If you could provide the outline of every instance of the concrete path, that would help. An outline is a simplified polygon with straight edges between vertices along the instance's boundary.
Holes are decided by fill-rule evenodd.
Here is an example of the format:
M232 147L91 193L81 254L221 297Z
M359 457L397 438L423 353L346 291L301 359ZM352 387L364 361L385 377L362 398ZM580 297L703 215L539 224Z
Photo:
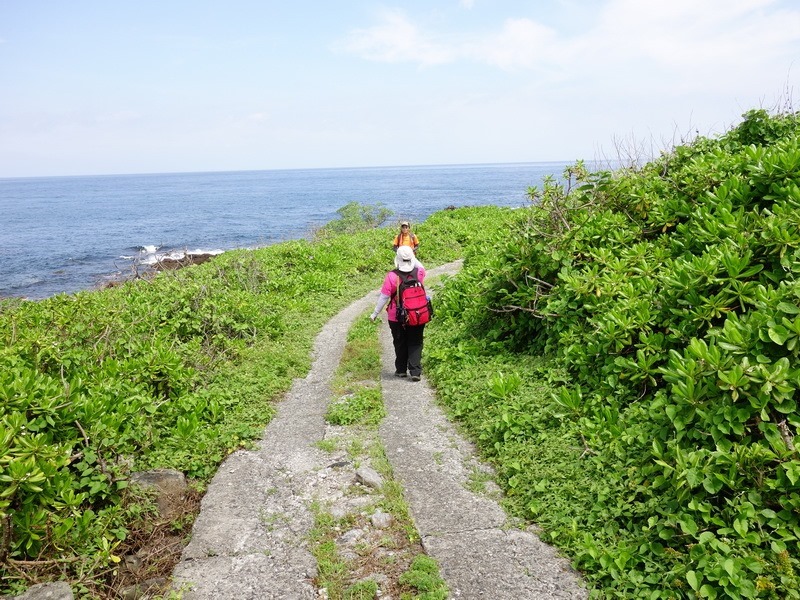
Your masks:
M383 365L390 365L382 374L383 395L388 415L381 424L380 433L396 478L402 485L426 553L436 559L454 598L514 599L575 599L588 597L568 562L558 556L553 548L541 542L534 533L513 527L495 499L499 494L490 487L481 493L470 491L491 472L475 458L473 447L460 436L435 402L435 395L422 377L421 385L393 376L393 352L390 336L384 335Z
M314 521L309 507L316 498L329 495L325 485L335 483L324 476L330 463L330 456L313 445L325 437L324 413L331 395L330 383L341 357L349 328L357 316L374 304L375 296L371 295L352 304L326 324L315 342L311 371L304 380L296 380L284 400L279 403L277 413L267 427L258 449L251 451L237 451L225 460L210 484L193 527L192 537L173 573L174 587L185 590L185 600L279 600L313 599L319 597L311 581L316 573L316 563L308 549L308 534Z
M191 539L173 573L175 588L183 589L186 600L312 599L321 597L312 582L317 566L308 548L308 534L314 522L309 505L317 500L342 498L348 483L329 455L315 446L326 434L324 415L330 396L330 381L339 363L348 331L355 318L374 305L377 294L371 293L332 318L316 338L312 368L306 379L296 381L267 428L257 450L235 452L221 466L204 497ZM382 388L388 414L378 431L397 479L403 484L410 509L427 553L435 558L454 598L509 599L582 599L588 596L569 564L530 532L513 527L491 494L468 491L469 478L489 470L476 460L472 447L459 436L437 405L424 376L420 383L394 377L391 337L385 322L382 326L383 359ZM460 262L429 270L429 277L456 271Z

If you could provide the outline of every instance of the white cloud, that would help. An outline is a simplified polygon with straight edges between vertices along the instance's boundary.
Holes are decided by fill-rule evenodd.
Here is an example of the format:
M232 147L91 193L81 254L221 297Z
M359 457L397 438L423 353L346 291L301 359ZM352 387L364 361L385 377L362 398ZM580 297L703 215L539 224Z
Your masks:
M767 12L763 9L775 4L774 0L676 0L667 3L643 3L636 0L612 0L603 10L597 27L578 42L596 48L601 55L619 60L631 60L638 56L672 67L691 67L697 64L716 63L760 62L765 55L771 55L785 42L800 42L800 10Z
M504 70L541 68L551 65L558 60L562 44L558 40L557 32L532 20L524 18L507 19L501 31L463 45L458 54L483 63L499 67Z
M468 60L491 65L506 70L521 68L535 68L543 64L550 64L558 51L557 32L530 19L518 18L506 20L501 30L479 35L446 36L424 31L413 23L404 13L395 10L382 13L380 23L370 28L353 30L339 48L368 60L391 63L410 62L425 66L443 65L461 60Z
M530 17L507 18L499 29L474 32L454 36L422 30L410 17L397 10L382 13L380 22L372 27L352 31L341 47L368 60L393 63L410 62L425 66L441 65L458 61L469 61L491 65L504 70L534 70L554 73L568 71L578 74L610 69L652 71L654 67L679 71L707 73L708 69L720 69L734 73L743 66L762 65L775 57L785 56L788 46L800 43L800 8L776 10L777 0L674 0L656 3L637 0L608 0L598 12L591 28L568 37Z
M797 54L800 41L800 7L784 10L774 10L775 0L675 0L669 3L642 3L635 0L611 0L599 15L596 27L567 42L570 48L565 54L583 58L569 64L586 78L595 79L601 86L606 76L608 87L638 83L639 88L665 94L708 94L745 96L750 103L753 90L774 91L777 83L789 76L787 58Z
M381 23L370 28L353 30L340 46L345 50L369 60L392 63L407 62L418 63L424 67L452 62L455 58L453 47L436 41L432 35L423 32L416 26L399 10L383 11L381 18Z
M463 8L468 9L468 10L473 8L474 4L474 0L459 0L459 5Z

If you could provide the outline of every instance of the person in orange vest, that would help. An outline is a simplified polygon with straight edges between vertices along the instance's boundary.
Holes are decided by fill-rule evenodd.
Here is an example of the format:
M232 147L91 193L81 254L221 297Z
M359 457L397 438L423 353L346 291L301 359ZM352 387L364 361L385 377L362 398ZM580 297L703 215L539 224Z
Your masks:
M410 231L410 225L408 221L403 221L400 225L400 233L394 237L393 248L396 252L400 246L407 246L411 248L416 255L419 244L418 236Z

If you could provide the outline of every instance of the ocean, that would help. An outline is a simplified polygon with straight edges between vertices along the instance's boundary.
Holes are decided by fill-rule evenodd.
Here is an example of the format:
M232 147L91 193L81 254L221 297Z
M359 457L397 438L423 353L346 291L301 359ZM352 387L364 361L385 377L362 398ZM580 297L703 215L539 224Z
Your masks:
M231 249L260 247L283 241L308 237L313 230L338 217L335 211L350 202L382 204L394 212L392 223L402 218L417 222L443 208L485 205L518 207L527 205L526 189L540 185L546 175L560 176L567 162L535 163L284 170L0 179L0 297L44 298L57 294L95 288L131 274L134 264L149 264L162 257L177 257L187 252L220 252Z

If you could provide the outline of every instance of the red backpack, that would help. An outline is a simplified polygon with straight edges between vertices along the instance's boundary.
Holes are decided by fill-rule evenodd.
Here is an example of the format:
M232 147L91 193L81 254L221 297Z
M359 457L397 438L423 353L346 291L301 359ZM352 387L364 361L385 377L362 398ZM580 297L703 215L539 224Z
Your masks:
M398 270L393 271L398 275L399 281L396 298L397 310L397 320L401 325L418 326L429 322L432 316L432 308L423 284L418 279L418 270L416 266L411 272L405 273Z

